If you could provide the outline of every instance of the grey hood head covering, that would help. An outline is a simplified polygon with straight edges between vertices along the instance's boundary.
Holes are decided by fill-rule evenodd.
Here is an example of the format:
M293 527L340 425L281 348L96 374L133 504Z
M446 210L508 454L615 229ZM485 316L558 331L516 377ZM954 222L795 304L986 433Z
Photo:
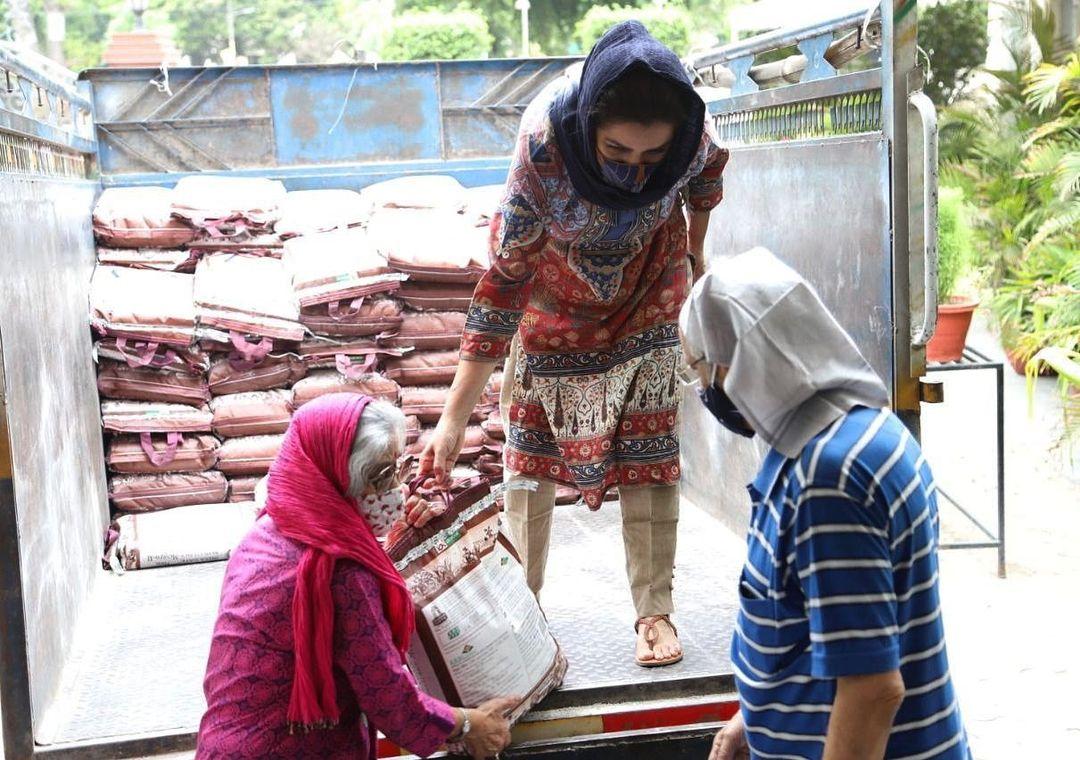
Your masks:
M716 262L694 287L680 314L680 326L688 349L699 359L730 368L722 388L764 441L788 458L797 457L812 438L855 406L881 408L890 405L886 387L811 287L803 278L764 248L759 248Z

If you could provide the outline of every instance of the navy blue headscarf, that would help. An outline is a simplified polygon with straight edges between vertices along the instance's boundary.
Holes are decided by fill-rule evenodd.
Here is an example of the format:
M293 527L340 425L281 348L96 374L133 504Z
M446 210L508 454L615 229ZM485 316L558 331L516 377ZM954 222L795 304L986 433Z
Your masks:
M596 44L585 61L579 82L554 100L550 113L555 135L573 186L580 195L592 203L614 210L638 209L653 203L664 197L686 172L698 149L704 127L705 105L692 86L680 60L672 51L654 38L639 21L627 21L612 27ZM635 193L608 184L602 177L596 154L595 129L590 114L602 93L625 74L636 69L643 69L670 82L685 93L689 111L686 122L677 126L675 136L663 161L652 173L641 192Z

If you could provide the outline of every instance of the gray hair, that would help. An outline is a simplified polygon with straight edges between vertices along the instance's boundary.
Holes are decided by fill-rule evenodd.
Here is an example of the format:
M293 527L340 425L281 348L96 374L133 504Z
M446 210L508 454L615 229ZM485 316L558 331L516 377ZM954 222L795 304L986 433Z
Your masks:
M353 444L349 460L350 481L348 490L351 497L358 498L367 489L373 477L388 464L392 462L397 453L403 451L406 438L405 417L401 410L385 401L378 400L370 403L363 412Z

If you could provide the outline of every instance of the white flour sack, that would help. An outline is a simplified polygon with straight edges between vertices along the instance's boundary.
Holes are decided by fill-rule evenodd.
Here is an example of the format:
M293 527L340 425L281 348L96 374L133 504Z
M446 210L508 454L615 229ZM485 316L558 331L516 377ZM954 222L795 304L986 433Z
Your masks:
M457 481L446 495L422 492L427 499L444 499L450 503L448 511L422 529L406 528L389 536L386 549L405 579L416 608L416 628L409 656L409 667L424 690L455 706L474 707L489 699L502 696L521 696L521 700L509 717L514 723L564 681L567 662L534 595L527 586L525 573L510 540L501 525L498 500L505 487L492 488L484 478L475 477ZM516 482L513 487L536 489L535 482Z

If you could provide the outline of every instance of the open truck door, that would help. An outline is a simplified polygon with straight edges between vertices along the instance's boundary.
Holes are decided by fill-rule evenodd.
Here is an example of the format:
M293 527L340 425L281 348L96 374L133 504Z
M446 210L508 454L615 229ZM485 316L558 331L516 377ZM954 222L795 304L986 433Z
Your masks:
M99 70L84 73L78 87L49 79L0 49L0 343L3 353L0 393L0 708L6 760L36 757L138 757L191 749L203 707L201 682L224 566L215 562L112 576L100 568L101 537L109 518L86 302L95 257L89 217L102 186L170 185L196 171L280 178L290 189L353 188L412 173L451 174L468 186L502 182L523 108L571 59L324 66ZM932 107L917 90L915 0L898 0L801 29L786 30L711 51L688 62L699 82L731 91L707 98L718 136L731 150L724 201L712 218L708 255L717 258L764 244L809 278L891 388L897 412L917 432L924 345L935 323L935 127ZM728 655L747 506L744 487L759 453L721 432L692 398L683 413L684 500L675 596L687 659L672 668L645 670L632 664L632 617L620 568L596 564L618 534L617 509L592 515L564 510L557 519L544 606L572 665L566 683L518 726L508 757L705 758L714 731L737 709ZM764 65L765 56L794 47L802 54ZM402 754L384 742L382 756Z

